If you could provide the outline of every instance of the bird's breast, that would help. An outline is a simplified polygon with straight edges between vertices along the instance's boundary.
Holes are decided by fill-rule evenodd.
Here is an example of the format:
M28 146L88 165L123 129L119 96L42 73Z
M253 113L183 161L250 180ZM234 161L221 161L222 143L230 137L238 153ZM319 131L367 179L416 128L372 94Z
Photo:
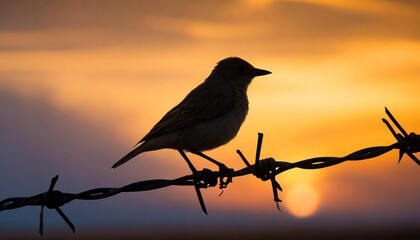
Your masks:
M244 92L240 92L235 94L239 97L235 98L239 100L234 104L239 106L237 107L239 112L243 117L242 123L244 121L247 115L249 107L249 104L246 93Z

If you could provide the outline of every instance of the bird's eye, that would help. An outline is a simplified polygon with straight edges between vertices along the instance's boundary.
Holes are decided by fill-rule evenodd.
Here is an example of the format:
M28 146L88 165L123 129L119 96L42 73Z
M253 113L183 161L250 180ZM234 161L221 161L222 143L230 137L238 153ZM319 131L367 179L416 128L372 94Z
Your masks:
M246 74L247 72L247 68L243 66L238 67L238 70L237 71L241 74Z

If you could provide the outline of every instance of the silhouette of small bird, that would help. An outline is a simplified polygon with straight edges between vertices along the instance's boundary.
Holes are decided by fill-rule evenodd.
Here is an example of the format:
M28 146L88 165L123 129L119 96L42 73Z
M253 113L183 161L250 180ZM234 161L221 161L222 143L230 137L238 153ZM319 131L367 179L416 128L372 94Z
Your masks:
M226 168L226 166L202 153L202 151L211 150L227 143L235 137L246 117L248 110L247 88L254 77L270 74L272 72L265 70L256 68L246 61L237 57L230 57L220 61L215 67L211 73L204 82L191 91L180 103L163 116L163 118L137 143L137 147L119 160L111 168L115 168L123 164L141 153L156 150L167 148L178 150L185 159L186 157L184 150L200 156L216 164L220 167Z

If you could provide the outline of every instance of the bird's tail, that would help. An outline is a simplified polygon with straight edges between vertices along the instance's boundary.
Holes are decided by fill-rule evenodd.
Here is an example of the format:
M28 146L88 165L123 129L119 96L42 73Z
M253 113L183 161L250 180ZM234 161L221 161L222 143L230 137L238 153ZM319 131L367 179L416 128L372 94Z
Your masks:
M112 166L112 168L116 168L121 165L125 163L144 151L144 148L143 150L142 145L140 145L123 157Z

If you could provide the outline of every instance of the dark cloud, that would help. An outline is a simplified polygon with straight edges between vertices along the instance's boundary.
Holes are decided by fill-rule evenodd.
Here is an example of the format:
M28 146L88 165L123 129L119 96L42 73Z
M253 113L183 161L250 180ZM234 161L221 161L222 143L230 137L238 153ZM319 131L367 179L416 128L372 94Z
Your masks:
M404 0L402 1L398 1L398 2L398 4L403 5L408 7L420 9L420 2L417 0ZM394 3L396 3L397 1L391 0L385 0L385 2Z
M298 40L305 39L312 40L321 39L326 40L330 39L332 40L344 38L381 37L413 37L411 36L420 37L420 25L409 21L413 20L420 24L420 18L417 16L412 19L402 17L397 11L395 15L374 13L367 11L359 11L352 9L339 8L334 6L313 4L294 2L287 2L278 1L270 10L267 21L273 25L273 29L277 29L277 37Z
M60 49L94 47L107 45L155 47L162 48L168 47L173 48L180 45L203 40L190 35L186 30L191 22L202 22L223 25L233 24L239 28L249 29L251 34L256 25L267 30L263 32L259 32L228 41L222 37L203 45L221 43L230 48L242 46L264 45L267 52L279 49L285 51L289 48L305 51L312 49L316 52L321 52L345 39L369 37L370 38L399 38L420 39L420 15L405 15L395 10L395 14L389 13L384 14L380 13L335 7L331 5L325 5L288 1L274 1L269 7L262 9L255 9L241 1L166 1L162 0L152 1L132 1L128 0L118 1L107 0L71 1L1 1L0 14L0 29L5 32L28 32L47 31L46 36L38 42L29 41L25 44L0 43L2 50L49 49ZM420 6L415 2L407 1L403 3L395 3L405 7L411 8L411 12L420 12ZM79 35L79 37L59 37L64 33ZM48 35L48 30L58 35ZM154 21L159 21L155 24L149 24Z
M153 46L158 45L162 48L165 44L173 46L190 37L179 31L166 31L164 27L160 29L149 25L150 19L163 17L169 21L173 19L186 18L190 20L197 19L220 19L224 1L209 1L204 4L199 4L194 1L179 1L175 2L169 1L133 1L129 0L117 1L108 0L70 1L48 1L44 0L38 1L0 1L0 29L5 33L30 33L21 38L35 38L40 36L30 34L40 32L46 34L34 43L28 39L26 44L18 44L11 41L7 43L0 43L0 49L5 50L56 49L63 50L75 48L89 48L110 45L117 45L121 46L132 45ZM186 26L181 23L180 30ZM66 34L74 35L66 38ZM203 9L212 9L207 12Z
M199 2L182 0L174 2L172 1L146 1L124 0L120 1L110 0L91 0L87 1L79 0L74 1L60 0L53 1L43 0L38 1L22 0L18 1L6 0L1 2L0 14L1 18L0 25L3 30L28 30L51 29L74 28L88 28L111 29L119 31L124 30L129 30L137 26L141 25L141 20L150 16L163 16L171 18L186 17L190 19L198 18L210 20L215 18L219 18L224 11L221 11L225 5L226 1L211 1ZM210 11L202 11L206 9Z

